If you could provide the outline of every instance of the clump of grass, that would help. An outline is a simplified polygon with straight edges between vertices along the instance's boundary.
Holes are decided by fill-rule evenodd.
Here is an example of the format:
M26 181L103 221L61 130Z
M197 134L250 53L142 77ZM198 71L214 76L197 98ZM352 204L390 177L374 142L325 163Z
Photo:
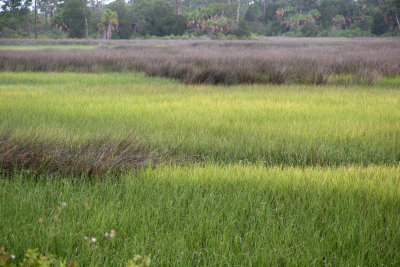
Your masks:
M35 173L55 174L78 177L99 177L105 174L118 173L128 170L150 165L155 164L154 153L131 134L121 139L115 139L109 136L105 136L88 140L81 143L71 141L51 140L43 140L37 135L16 136L11 130L0 132L0 171L7 173L12 173L17 170L22 170L31 171Z

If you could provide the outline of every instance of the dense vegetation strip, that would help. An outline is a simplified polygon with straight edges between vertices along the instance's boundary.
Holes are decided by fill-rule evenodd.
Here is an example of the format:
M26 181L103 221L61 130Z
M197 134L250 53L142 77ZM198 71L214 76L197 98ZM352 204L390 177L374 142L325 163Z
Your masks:
M400 43L396 40L368 40L327 42L326 40L270 40L268 41L235 41L229 42L185 41L171 41L163 43L159 41L137 41L121 43L126 44L113 48L101 47L97 49L73 50L34 50L26 51L0 50L0 71L42 71L63 72L67 71L84 72L105 72L136 71L143 72L150 76L157 76L175 79L192 84L228 84L271 83L277 84L290 83L323 84L331 81L332 77L339 76L350 77L350 83L370 83L385 77L400 75Z
M27 1L3 0L0 9L0 37L13 38L78 38L113 39L153 38L157 37L174 38L196 38L231 39L260 38L278 35L316 37L314 36L347 37L378 36L386 37L398 36L400 31L400 0L394 0L241 0L142 0L128 1L114 0L106 1L102 0L81 2L75 1L60 2L51 0Z

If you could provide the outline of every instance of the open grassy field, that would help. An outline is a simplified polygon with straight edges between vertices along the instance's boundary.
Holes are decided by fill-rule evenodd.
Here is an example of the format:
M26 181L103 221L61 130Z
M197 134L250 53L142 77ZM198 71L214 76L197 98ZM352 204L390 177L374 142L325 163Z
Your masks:
M391 66L397 56L398 44L392 40L352 41L342 49L347 40L329 41L323 39L312 45L309 41L270 40L257 45L283 44L294 49L278 59L275 69L294 62L291 53L324 51L353 54L354 69L330 69L336 62L334 57L320 57L326 59L323 86L291 79L292 72L280 85L248 81L220 82L205 79L194 82L153 71L160 66L147 61L152 51L158 62L162 48L172 52L184 49L176 58L162 53L161 60L176 60L167 64L171 68L180 62L194 60L187 54L192 43L202 46L204 51L230 44L235 47L246 45L267 53L271 47L254 47L257 42L167 42L165 47L158 41L106 43L111 47L79 51L71 46L97 46L91 41L55 41L58 47L70 46L63 50L12 51L0 50L0 57L8 58L0 73L0 245L21 259L28 248L39 248L40 253L54 253L61 260L81 266L124 266L135 254L150 255L153 266L323 266L367 266L400 264L400 118L400 83L398 62ZM127 51L149 53L141 57L149 72L137 73L126 67L130 58L118 65L106 65ZM98 68L84 69L86 65L69 64L87 52L92 54ZM230 77L229 61L227 52L211 63ZM362 55L380 46L384 53L379 60L372 54L362 60ZM244 73L251 73L251 65L239 65L248 59L239 55L235 59ZM300 64L295 71L311 64L305 57L296 59ZM376 73L377 79L356 78L361 71L365 74ZM0 43L9 46L33 45L7 40ZM198 65L211 56L196 54ZM392 59L379 68L375 67L386 57ZM54 45L49 41L39 41L36 46ZM365 49L361 54L353 53L357 45ZM50 57L36 61L36 57L47 53ZM29 73L18 63L33 67ZM115 229L115 237L104 236ZM200 76L211 69L201 68ZM144 45L151 44L150 50L145 50ZM53 66L48 59L55 56ZM139 52L130 51L137 45ZM264 63L271 59L265 56Z
M312 165L381 164L389 165L398 164L400 160L400 90L394 87L378 86L363 87L353 86L342 87L332 86L311 87L306 85L274 86L261 85L228 87L202 86L188 86L162 79L151 79L134 73L116 74L88 74L0 73L0 109L1 127L14 129L19 133L34 131L39 133L42 138L62 140L74 139L79 141L103 134L109 134L121 138L132 133L156 150L162 158L176 160L205 161L215 163L235 163L240 161L270 165L285 165L308 166Z

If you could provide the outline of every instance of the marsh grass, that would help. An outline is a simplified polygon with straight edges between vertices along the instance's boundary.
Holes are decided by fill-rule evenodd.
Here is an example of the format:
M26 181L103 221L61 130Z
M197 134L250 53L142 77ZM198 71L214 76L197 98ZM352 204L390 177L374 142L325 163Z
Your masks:
M341 81L346 86L272 85L246 85L234 86L188 85L162 78L151 78L135 73L4 73L0 75L0 161L0 245L15 253L16 260L22 259L27 248L40 248L40 253L57 255L64 262L75 262L80 266L123 266L133 254L150 255L154 266L355 266L400 265L400 228L400 95L398 78L385 78L375 85L361 86L349 85L346 74ZM184 159L188 164L179 167L164 158ZM76 179L90 175L102 179ZM163 163L152 169L151 163ZM129 136L132 131L142 138Z
M126 137L122 139L116 140L109 136L105 136L78 143L70 142L67 140L44 140L34 133L23 136L15 136L11 130L3 130L0 134L0 171L5 174L12 175L17 170L23 170L39 174L55 174L63 176L78 177L93 177L97 178L119 173L151 165L156 163L153 152L132 135Z
M362 83L372 83L383 77L395 76L400 74L400 44L396 39L380 40L373 39L330 41L322 39L313 40L279 39L272 39L265 41L131 41L112 42L108 43L100 42L100 48L93 50L70 50L0 51L0 71L45 71L62 72L66 71L85 72L107 72L136 71L143 72L150 76L164 77L179 80L189 84L243 84L262 83L285 84L289 83L324 84L328 82L332 76L351 75L353 84ZM82 45L83 40L76 43L71 41L71 45ZM8 45L16 42L2 41ZM93 40L87 42L87 45L93 44ZM48 46L53 41L46 41ZM36 44L30 40L29 44Z
M16 173L13 180L0 178L0 243L21 259L27 248L41 248L42 253L49 252L68 262L74 261L78 266L124 266L126 260L135 254L150 255L153 266L275 266L279 265L320 266L328 265L345 266L399 265L400 261L398 250L400 243L400 167L371 166L366 168L354 166L335 168L269 168L253 165L212 165L206 164L201 166L145 168L138 172L124 175L118 182L109 178L102 183L42 176L38 181L33 181L29 175ZM115 229L115 236L111 241L105 233ZM85 240L85 236L98 240L91 243Z
M280 165L293 166L337 166L353 164L366 165L374 164L393 165L400 163L400 119L398 78L380 86L320 86L298 85L278 86L262 85L218 86L190 86L160 78L156 79L133 73L105 73L101 74L71 73L0 73L0 108L1 128L13 127L18 133L33 132L47 139L73 138L77 142L84 142L107 132L118 141L133 131L147 144L158 151L163 159L190 162L235 163L239 162L262 163L268 166Z

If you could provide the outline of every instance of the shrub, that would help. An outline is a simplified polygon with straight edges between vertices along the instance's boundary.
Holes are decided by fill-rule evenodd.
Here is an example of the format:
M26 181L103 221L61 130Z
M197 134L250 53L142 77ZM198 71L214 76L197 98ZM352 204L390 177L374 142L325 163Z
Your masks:
M380 35L388 31L388 26L385 21L383 16L380 12L376 12L373 18L371 29L371 32L376 35Z
M198 37L206 35L205 34L202 30L198 29L197 29L193 32L193 36Z
M251 33L250 31L250 27L249 23L245 20L240 20L238 24L238 28L236 32L236 35L240 37L249 37Z
M301 29L301 33L302 32L304 36L309 37L313 37L317 36L318 32L318 29L316 25L312 23L308 22L306 22Z
M245 20L240 20L238 24L238 25L237 29L229 31L229 34L235 35L239 37L239 38L248 37L249 37L251 33L250 30L250 24Z
M142 16L146 20L143 22L143 30L141 30L140 34L145 35L159 36L161 37L167 35L180 35L184 34L187 28L186 23L186 19L182 16L174 14L173 8L167 3L163 1L147 2L145 1L141 3L145 6Z
M237 35L233 34L228 34L227 37L228 40L238 40L239 38Z

